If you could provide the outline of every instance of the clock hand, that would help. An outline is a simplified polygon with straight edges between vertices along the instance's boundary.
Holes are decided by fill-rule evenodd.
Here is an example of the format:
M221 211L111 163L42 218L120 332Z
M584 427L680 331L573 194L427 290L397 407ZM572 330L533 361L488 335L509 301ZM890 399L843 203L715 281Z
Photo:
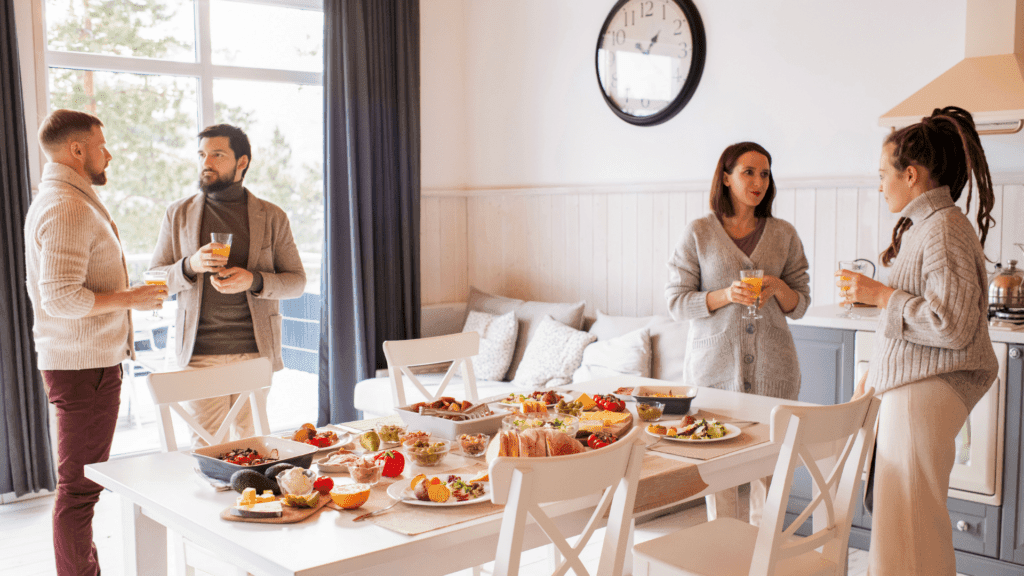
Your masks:
M636 49L642 53L646 54L643 49L640 43L638 41L635 45Z
M636 45L637 49L641 51L645 55L649 55L650 51L653 46L657 41L659 34L660 36L660 30L652 39L647 49L643 50L639 42Z

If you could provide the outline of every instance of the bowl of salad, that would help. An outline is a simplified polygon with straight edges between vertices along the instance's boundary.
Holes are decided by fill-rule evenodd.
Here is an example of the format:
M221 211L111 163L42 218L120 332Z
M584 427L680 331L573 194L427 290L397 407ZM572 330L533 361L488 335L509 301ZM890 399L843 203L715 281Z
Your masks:
M544 413L530 414L517 414L508 415L503 419L502 426L503 431L515 430L520 431L532 428L546 428L563 431L574 437L579 428L579 421L576 417L563 414L548 414Z

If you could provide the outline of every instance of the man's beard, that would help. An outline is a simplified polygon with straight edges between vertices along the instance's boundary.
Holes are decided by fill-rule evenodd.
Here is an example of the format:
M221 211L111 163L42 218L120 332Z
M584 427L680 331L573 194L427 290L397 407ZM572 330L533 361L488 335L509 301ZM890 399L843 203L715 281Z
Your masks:
M220 175L208 184L204 184L203 180L203 176L201 173L198 183L199 189L204 193L216 192L221 191L231 186L234 182L235 175L238 170L232 170L232 172L221 177Z
M107 184L107 177L105 173L105 168L96 173L90 173L90 179L92 184L97 186L101 186Z

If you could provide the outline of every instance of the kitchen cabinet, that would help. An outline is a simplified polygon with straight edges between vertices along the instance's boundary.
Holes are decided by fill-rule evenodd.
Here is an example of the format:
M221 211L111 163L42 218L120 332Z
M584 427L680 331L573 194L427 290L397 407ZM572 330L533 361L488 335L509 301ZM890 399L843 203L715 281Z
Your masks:
M948 500L959 572L966 574L1021 574L1024 563L1024 487L1020 484L1024 475L1024 397L1024 344L1010 344L1007 356L1005 431L1002 506L996 506L955 499ZM801 325L791 325L801 367L802 380L800 400L824 404L843 402L850 398L855 384L855 330ZM804 470L802 475L795 479L787 509L787 521L792 521L811 500L811 481ZM851 546L867 550L870 541L871 516L863 508L859 497L850 540ZM808 534L811 526L809 521L797 533Z

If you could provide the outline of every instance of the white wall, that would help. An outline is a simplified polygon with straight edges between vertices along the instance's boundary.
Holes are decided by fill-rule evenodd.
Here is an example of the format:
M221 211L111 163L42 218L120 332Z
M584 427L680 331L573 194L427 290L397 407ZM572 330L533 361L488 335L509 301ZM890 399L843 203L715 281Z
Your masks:
M708 37L707 64L697 93L679 115L663 125L647 128L630 126L613 115L600 96L594 70L594 51L600 27L613 0L462 0L462 32L454 25L444 25L445 41L427 42L438 33L428 29L456 11L456 0L423 0L423 117L451 117L454 103L437 108L432 76L451 76L463 68L465 140L449 152L467 154L464 176L436 173L441 166L457 171L462 163L451 158L440 162L434 144L448 144L450 136L424 126L424 186L428 188L466 187L471 188L707 180L724 145L749 138L765 145L773 155L776 177L868 176L876 174L881 141L887 131L877 125L878 117L964 57L965 0L860 0L853 2L810 0L696 0ZM1024 135L984 137L992 172L1021 171ZM459 33L464 36L461 50L451 49Z

